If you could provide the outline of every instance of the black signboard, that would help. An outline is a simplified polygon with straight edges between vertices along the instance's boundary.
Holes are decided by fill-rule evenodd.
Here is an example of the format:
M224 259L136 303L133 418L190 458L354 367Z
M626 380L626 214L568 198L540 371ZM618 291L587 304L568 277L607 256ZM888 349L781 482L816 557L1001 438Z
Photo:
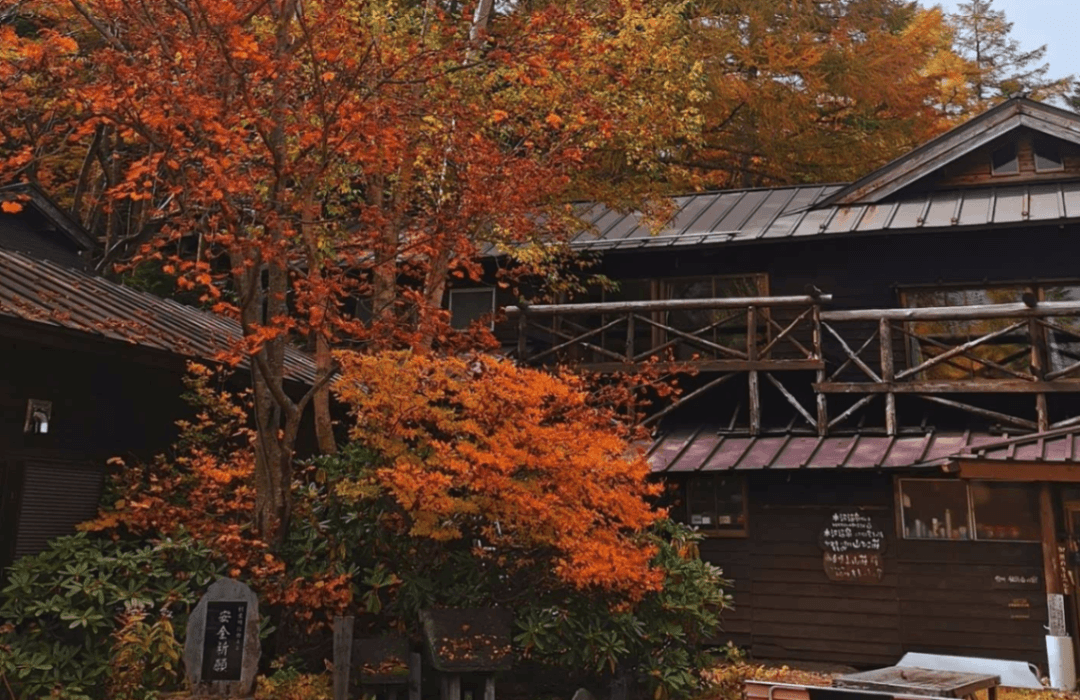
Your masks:
M241 681L247 606L246 602L218 602L207 602L206 626L203 647L202 681Z
M832 581L848 583L879 583L884 575L884 561L882 555L886 543L884 531L875 524L869 515L858 511L839 511L832 514L819 536L819 544L824 551L823 560L825 574Z

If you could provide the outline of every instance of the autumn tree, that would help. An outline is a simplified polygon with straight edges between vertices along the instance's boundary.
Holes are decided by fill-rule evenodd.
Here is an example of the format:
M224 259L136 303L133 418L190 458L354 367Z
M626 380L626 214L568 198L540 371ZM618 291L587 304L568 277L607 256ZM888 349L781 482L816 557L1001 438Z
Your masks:
M969 78L977 99L982 103L992 104L1019 95L1039 100L1062 95L1068 91L1072 76L1060 79L1048 79L1049 65L1045 60L1046 44L1026 51L1011 34L1013 23L1007 20L1004 11L992 9L993 0L972 0L958 5L958 12L949 18L956 28L956 45L959 52L971 61L973 69Z
M403 351L373 355L341 354L342 374L334 390L354 415L350 439L378 454L377 469L361 479L344 479L336 488L340 496L359 499L385 493L405 517L399 524L410 536L442 541L482 541L509 558L508 567L531 567L541 556L544 570L575 587L618 591L635 600L659 585L662 578L648 564L656 550L636 537L659 517L647 500L658 492L647 480L650 468L611 409L593 405L583 381L575 376L555 376L494 357L439 358Z
M246 359L251 367L255 422L256 527L271 541L280 539L290 516L293 450L305 409L315 403L322 446L332 450L326 389L334 370L329 347L342 338L374 345L433 346L445 333L442 298L448 275L477 273L473 260L480 240L513 246L538 236L557 237L573 226L565 201L570 191L623 203L639 196L656 169L662 143L693 141L700 74L688 58L681 5L622 0L597 7L559 3L495 14L491 6L351 0L198 0L147 4L126 0L24 1L16 14L33 22L0 26L0 176L37 182L58 195L106 242L105 262L127 256L156 261L182 288L201 292L203 304L239 319L245 339L228 360ZM284 347L299 342L314 350L319 368L313 388L295 394L284 382ZM370 324L350 315L348 305L358 295L371 300L375 316ZM617 158L621 179L603 186L583 175L605 167Z
M811 3L764 0L711 0L695 3L694 37L697 53L704 58L709 97L702 109L705 121L702 145L677 152L674 160L696 168L701 182L718 187L771 186L804 182L844 181L860 175L949 128L956 113L967 110L966 63L951 50L952 36L939 9L925 10L902 0L833 0Z

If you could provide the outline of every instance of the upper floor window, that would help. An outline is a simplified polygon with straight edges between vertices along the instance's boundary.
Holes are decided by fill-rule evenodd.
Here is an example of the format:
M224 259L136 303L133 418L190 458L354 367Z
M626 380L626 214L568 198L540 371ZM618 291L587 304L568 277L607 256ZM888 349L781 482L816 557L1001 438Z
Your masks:
M1052 139L1043 137L1033 139L1033 154L1035 170L1039 173L1052 172L1059 172L1064 170L1064 161L1059 143Z
M997 331L1001 334L925 370L922 374L925 380L1013 379L1017 376L1009 371L1023 373L1031 370L1031 341L1027 325L1006 332L1019 319L1002 317L993 319L914 321L906 324L911 335L909 345L910 365L914 366L964 343L976 340ZM948 307L1014 303L1021 302L1024 294L1032 294L1037 301L1065 301L1080 300L1080 282L1014 285L988 285L933 288L909 288L901 292L902 305L908 307ZM1046 340L1049 370L1061 369L1080 361L1080 319L1072 317L1056 317L1048 320L1050 325L1038 326Z
M991 154L991 173L996 176L1007 175L1014 175L1020 172L1017 148L1016 143L1010 143L994 150Z
M452 289L449 293L449 308L451 316L451 326L455 329L463 330L468 328L472 323L483 319L487 320L489 327L493 325L493 321L495 310L495 290L492 286L482 288L460 289Z

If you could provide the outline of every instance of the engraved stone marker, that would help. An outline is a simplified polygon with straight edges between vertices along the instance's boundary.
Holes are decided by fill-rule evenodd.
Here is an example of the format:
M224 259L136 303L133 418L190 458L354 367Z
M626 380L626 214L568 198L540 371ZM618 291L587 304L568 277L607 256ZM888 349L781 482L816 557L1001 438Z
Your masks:
M258 600L253 591L246 585L232 579L222 578L211 585L189 617L185 645L185 661L188 682L195 695L214 695L247 696L252 694L260 653Z

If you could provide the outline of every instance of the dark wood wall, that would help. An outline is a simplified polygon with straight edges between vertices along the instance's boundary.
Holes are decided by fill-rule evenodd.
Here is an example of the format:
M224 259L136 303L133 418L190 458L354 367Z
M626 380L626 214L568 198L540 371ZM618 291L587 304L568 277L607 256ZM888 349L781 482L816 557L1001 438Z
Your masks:
M1044 625L1047 619L1039 545L991 542L944 542L903 540L896 536L892 473L823 470L815 472L749 472L749 535L745 538L710 538L701 545L702 556L721 567L734 582L735 609L725 615L722 639L748 648L754 658L826 661L862 666L893 664L906 651L914 651L1025 660L1045 668ZM818 537L834 512L858 507L885 528L884 577L877 583L839 583L826 577ZM1009 587L1000 583L998 576L1037 576L1039 583Z
M149 364L136 347L82 340L78 334L56 334L47 340L28 340L25 327L0 325L0 452L0 567L9 563L15 557L40 551L48 539L73 532L74 525L96 514L108 457L146 457L166 450L176 437L175 421L189 412L181 400L183 361L179 358L159 358ZM47 434L28 434L23 431L29 399L52 401L52 415Z

